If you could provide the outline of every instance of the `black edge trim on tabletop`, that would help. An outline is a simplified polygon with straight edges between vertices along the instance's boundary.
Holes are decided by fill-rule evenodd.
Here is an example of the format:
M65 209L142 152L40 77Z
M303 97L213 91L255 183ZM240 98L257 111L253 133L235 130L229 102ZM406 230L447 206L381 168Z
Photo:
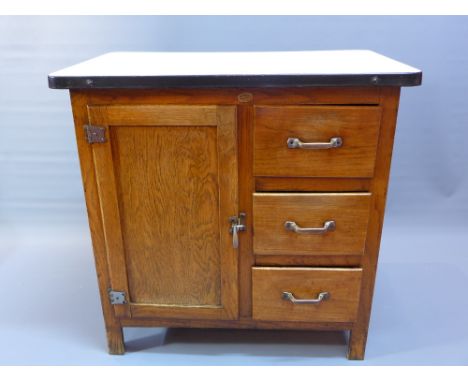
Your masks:
M218 76L118 76L112 77L108 76L96 77L48 77L49 88L54 89L110 89L114 88L125 89L182 88L216 88L239 87L303 87L326 86L417 86L421 84L422 78L422 72L414 73L384 74L342 75L256 75L250 76L246 75Z

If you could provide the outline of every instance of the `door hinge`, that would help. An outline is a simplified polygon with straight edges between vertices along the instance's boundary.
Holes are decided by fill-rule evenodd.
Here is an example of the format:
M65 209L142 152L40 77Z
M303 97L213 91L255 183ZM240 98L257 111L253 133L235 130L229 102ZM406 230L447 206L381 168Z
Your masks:
M84 125L86 136L87 141L91 144L94 143L102 143L106 142L106 138L105 134L106 128L101 126L91 125Z
M108 292L109 297L111 305L127 304L125 292L121 291L116 291L109 289Z

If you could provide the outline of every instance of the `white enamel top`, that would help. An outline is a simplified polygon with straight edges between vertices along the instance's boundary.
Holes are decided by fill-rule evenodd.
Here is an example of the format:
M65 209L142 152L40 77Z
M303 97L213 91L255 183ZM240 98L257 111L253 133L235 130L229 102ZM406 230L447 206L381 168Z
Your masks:
M115 77L138 76L176 76L259 75L341 75L382 74L400 74L419 73L420 70L374 52L366 50L338 50L336 51L302 51L280 52L112 52L50 74L51 77Z

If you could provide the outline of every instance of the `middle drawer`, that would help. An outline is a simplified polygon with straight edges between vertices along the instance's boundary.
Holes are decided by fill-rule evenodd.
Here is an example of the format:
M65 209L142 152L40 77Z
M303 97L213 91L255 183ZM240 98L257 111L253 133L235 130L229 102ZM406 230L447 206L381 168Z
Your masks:
M254 253L260 255L360 255L364 253L370 207L371 193L255 193L253 197L253 233Z

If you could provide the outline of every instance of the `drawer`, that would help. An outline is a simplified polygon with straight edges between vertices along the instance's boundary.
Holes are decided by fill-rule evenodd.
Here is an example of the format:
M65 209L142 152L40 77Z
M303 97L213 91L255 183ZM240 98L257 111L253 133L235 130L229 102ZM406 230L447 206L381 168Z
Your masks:
M364 253L368 222L371 196L369 193L255 193L253 199L253 225L254 253L261 255L360 255Z
M253 316L254 320L281 321L339 322L354 322L357 316L360 292L362 270L355 268L348 269L342 268L282 268L254 267L252 273L252 290L253 296L252 300Z
M381 109L377 106L285 106L283 107L255 107L254 147L254 175L259 176L304 177L373 177L381 114ZM338 138L342 143L336 147L327 147L326 143L337 142ZM320 145L310 145L317 142ZM298 144L299 141L306 144Z

